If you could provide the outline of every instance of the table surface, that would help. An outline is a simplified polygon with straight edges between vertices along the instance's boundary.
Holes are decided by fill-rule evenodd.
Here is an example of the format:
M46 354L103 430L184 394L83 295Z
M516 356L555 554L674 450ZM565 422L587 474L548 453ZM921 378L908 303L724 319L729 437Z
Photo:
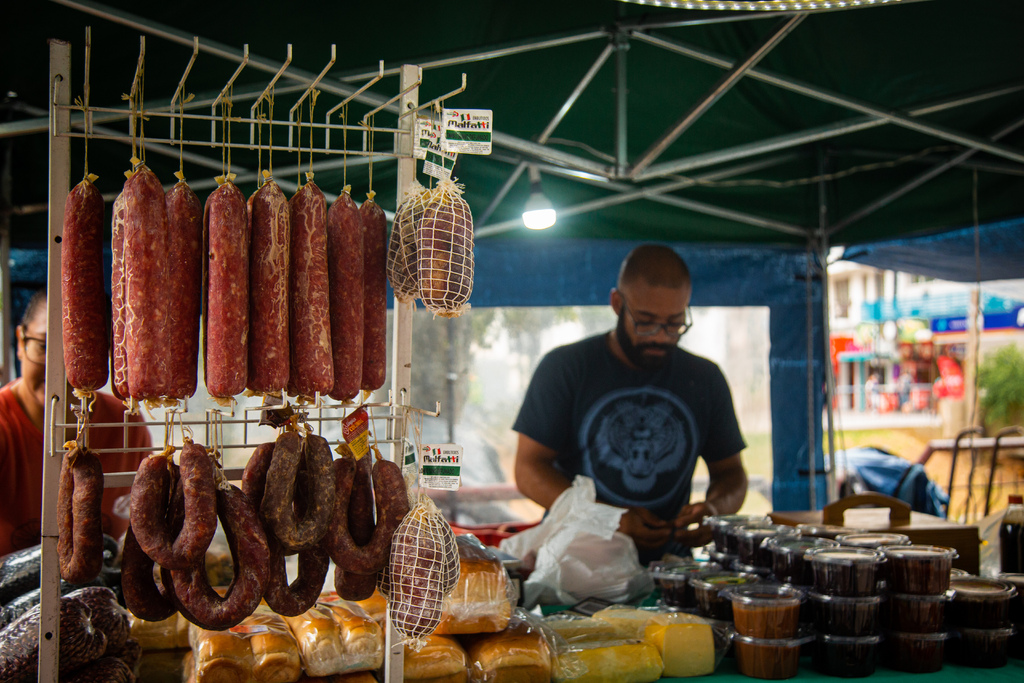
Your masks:
M1021 683L1024 679L1024 660L1011 658L1006 667L996 668L972 668L946 663L940 671L927 674L912 674L878 666L873 675L862 679L840 679L817 672L813 667L811 657L801 657L798 674L790 680L813 680L817 681L860 680L874 682L925 683L946 683L983 680L987 683ZM726 657L713 674L716 683L749 683L754 680L739 673L735 657ZM660 681L693 681L701 679L664 678Z

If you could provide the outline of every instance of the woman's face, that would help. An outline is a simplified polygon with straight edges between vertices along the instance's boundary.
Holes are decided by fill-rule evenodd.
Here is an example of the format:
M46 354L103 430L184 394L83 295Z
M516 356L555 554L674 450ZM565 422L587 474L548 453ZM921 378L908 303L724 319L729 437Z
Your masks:
M16 328L17 340L17 354L21 367L21 376L31 394L38 400L41 406L45 401L45 367L46 339L47 333L46 324L47 320L46 307L42 306L28 323L24 325L20 325Z

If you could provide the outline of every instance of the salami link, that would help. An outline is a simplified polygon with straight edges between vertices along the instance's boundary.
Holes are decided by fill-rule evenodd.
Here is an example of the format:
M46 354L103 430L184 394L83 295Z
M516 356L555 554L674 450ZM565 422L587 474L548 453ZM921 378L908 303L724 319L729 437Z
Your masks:
M297 552L314 547L327 532L336 504L336 495L332 467L331 451L325 439L311 434L303 438L294 432L288 432L277 438L271 463L267 473L265 491L261 506L261 511L270 531L288 552ZM294 504L297 496L296 486L303 461L307 489L302 492L306 507L301 519L297 518Z
M197 383L200 316L202 297L202 209L199 199L184 181L179 181L165 196L168 233L168 278L162 285L169 290L171 299L168 305L167 347L163 351L168 355L169 373L166 397L178 399L188 398L195 394Z
M354 542L361 546L370 542L376 525L375 521L372 477L373 459L372 455L367 454L357 460L349 504L348 525L350 533Z
M217 490L217 512L226 535L233 559L234 576L223 598L209 585L204 562L200 562L188 569L170 571L175 595L188 614L197 619L196 623L208 629L221 630L236 625L253 612L263 596L268 570L267 559L269 551L265 535L252 503L238 487L231 485L229 490Z
M177 534L168 519L168 495L171 483L166 458L160 455L151 456L140 464L131 491L131 522L140 546L155 562L169 569L186 569L203 559L217 528L214 463L202 445L186 441L180 456L180 476L184 493L184 524Z
M330 529L325 541L326 547L333 561L347 571L365 574L372 574L384 568L390 555L392 538L397 528L410 509L404 479L399 465L382 458L373 465L373 484L377 513L376 525L369 541L363 545L356 544L349 530L348 520L352 483L355 477L356 463L352 458L341 458L334 462L337 497Z
M58 524L59 528L58 551L61 576L65 581L74 584L86 583L96 578L99 574L103 564L102 502L103 488L103 472L99 459L85 448L76 445L63 459L60 477L58 501Z
M289 289L290 239L290 207L284 194L276 183L270 179L248 199L251 238L250 255L250 294L248 390L264 393L281 391L287 387L290 371L288 294Z
M334 576L335 590L342 599L354 601L365 600L372 596L378 582L378 573L364 574L344 570L336 565Z
M241 483L241 489L259 511L263 499L267 474L274 452L275 442L259 444L250 457L243 472Z
M326 203L323 194L311 180L290 199L291 216L290 287L290 345L291 363L289 379L289 394L311 397L318 393L328 395L334 383L327 252Z
M125 293L126 283L124 267L124 238L126 215L126 207L125 196L123 192L118 195L113 204L112 215L112 273L111 278L112 314L111 367L113 375L112 388L121 400L130 396L127 377L126 324L127 309Z
M125 183L123 192L125 201L123 273L125 280L125 344L127 363L127 383L132 397L138 399L155 399L167 394L171 368L166 343L169 338L169 318L170 294L167 283L168 226L164 193L160 182L152 171L142 165Z
M121 565L121 587L126 607L138 618L148 621L161 621L173 615L177 610L173 600L169 593L172 589L169 584L158 585L154 577L154 562L139 546L130 524L125 534Z
M327 218L330 308L334 383L330 396L336 400L348 400L357 396L361 388L364 332L363 311L364 265L362 216L346 187L331 206Z
M216 398L228 398L244 392L248 379L249 291L249 246L248 211L244 195L232 182L225 182L208 197L204 213L204 241L206 253L206 312L204 344L205 380L209 394Z
M363 306L364 310L364 332L361 388L370 391L380 388L386 380L386 354L387 279L386 270L387 247L386 216L383 210L373 199L372 192L359 208L363 222L364 276Z
M65 370L68 382L77 390L92 391L105 386L108 376L108 353L103 276L104 209L102 195L87 177L74 187L66 199L61 241L61 282L62 328Z

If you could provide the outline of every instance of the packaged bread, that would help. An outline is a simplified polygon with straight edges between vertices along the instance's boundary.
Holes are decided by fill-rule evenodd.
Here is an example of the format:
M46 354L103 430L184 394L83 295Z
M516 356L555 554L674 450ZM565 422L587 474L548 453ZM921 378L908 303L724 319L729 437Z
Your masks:
M384 653L384 637L382 629L358 604L338 599L331 602L319 602L301 615L283 618L297 641L300 659L307 674L314 677L376 669L382 665Z
M656 647L649 642L633 639L612 641L579 643L558 657L571 660L571 667L561 667L556 663L553 679L557 683L568 681L575 683L651 683L661 678L664 668L661 656ZM566 675L569 670L572 674Z
M340 674L323 677L311 677L304 674L296 683L378 683L372 672L365 671L344 674Z
M130 637L138 641L144 652L164 650L184 649L190 647L189 638L189 624L179 612L168 618L160 621L147 621L139 618L132 614L129 615L130 629Z
M571 644L575 642L597 642L617 639L618 630L609 622L601 619L562 613L549 615L543 619L543 624L555 633Z
M551 679L552 669L551 662L552 652L541 630L519 615L513 615L504 630L494 633L467 635L461 638L467 653L469 680L473 683L548 683Z
M405 683L467 683L468 677L466 652L454 637L434 634L424 637L423 646L417 651L406 645L404 651L404 662L403 675Z
M386 600L377 588L376 588L370 598L356 602L359 606L363 608L371 618L383 627L386 616L386 609L387 605Z
M293 683L303 674L296 641L282 617L262 606L254 613L235 626L223 631L208 631L192 624L189 630L189 638L191 642L196 683Z
M510 579L499 558L472 534L456 535L459 553L460 573L458 582L445 605L441 621L435 633L440 634L465 634L499 632L506 627L512 613L514 590Z

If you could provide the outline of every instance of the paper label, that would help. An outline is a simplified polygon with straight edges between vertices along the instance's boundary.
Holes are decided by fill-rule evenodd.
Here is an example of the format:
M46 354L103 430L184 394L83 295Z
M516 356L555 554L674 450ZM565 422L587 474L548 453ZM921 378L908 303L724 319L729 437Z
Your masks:
M423 444L420 448L420 482L422 487L441 490L456 491L461 487L461 467L463 452L462 446L455 444Z
M448 152L479 155L490 155L492 148L493 122L492 110L478 109L446 109L442 110L443 130L443 135L441 139L441 149Z
M439 180L450 180L452 171L455 164L456 154L444 152L431 149L426 152L426 157L423 162L423 173Z
M417 116L415 129L416 133L416 137L414 142L413 155L415 159L426 159L428 150L433 149L440 150L440 141L442 134L441 124L437 121L425 116Z
M228 629L230 632L240 634L255 634L268 632L271 629L266 625L251 625L239 624Z
M358 461L369 452L369 416L364 408L360 408L342 419L342 433L345 440L349 445Z

